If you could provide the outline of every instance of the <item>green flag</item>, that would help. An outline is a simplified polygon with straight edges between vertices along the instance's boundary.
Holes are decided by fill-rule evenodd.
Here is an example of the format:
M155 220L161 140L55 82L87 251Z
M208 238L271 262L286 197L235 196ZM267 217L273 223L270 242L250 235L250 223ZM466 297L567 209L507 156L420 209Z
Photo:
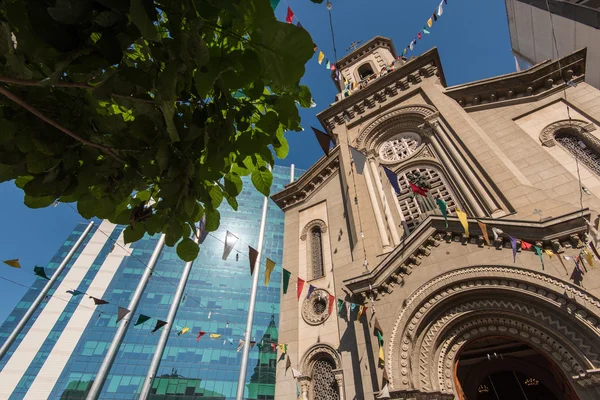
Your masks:
M140 314L135 324L133 325L136 326L144 323L150 319L152 317L141 314Z
M447 206L446 202L442 199L440 198L436 198L436 202L441 212L445 219L446 223L446 228L448 228L447 213Z
M379 341L379 346L383 346L383 338L382 334L378 329L377 334Z
M73 296L78 296L84 293L78 290L69 290L65 292L68 293L72 295Z
M34 274L47 280L51 279L46 275L44 268L39 266L35 266L34 269Z
M275 10L277 7L280 1L281 0L270 0L270 4L273 10Z
M341 316L341 311L343 307L344 301L340 299L338 299L338 316Z
M541 248L537 246L533 246L536 253L539 257L541 261L543 271L545 269L544 266L543 256L542 255L543 253Z
M290 277L291 277L291 272L285 269L283 269L283 293L286 294L288 289Z

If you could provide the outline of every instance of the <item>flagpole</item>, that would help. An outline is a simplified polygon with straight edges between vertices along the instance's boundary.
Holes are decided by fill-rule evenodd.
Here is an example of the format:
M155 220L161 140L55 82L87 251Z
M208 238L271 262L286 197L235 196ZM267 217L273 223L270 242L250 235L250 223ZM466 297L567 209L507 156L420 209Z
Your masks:
M163 329L155 351L140 394L138 399L144 400L149 396L154 376L156 375L169 335L182 298L194 261L192 260L185 264L182 275L179 281L166 321L169 328ZM201 233L200 229L198 229L193 239L198 245Z
M250 347L251 334L252 330L254 313L260 270L260 261L262 253L263 243L266 223L268 203L269 198L265 196L263 204L262 214L257 249L258 254L254 268L248 313L245 333L244 337L245 343L244 343L237 389L236 400L243 400L245 387L246 374Z
M10 335L0 349L0 358L1 360L17 337L33 315L42 301L43 301L49 291L73 256L87 236L94 225L94 221L90 221L84 231L70 250L66 256L36 298L18 324L13 330Z
M128 320L125 320L120 323L91 387L86 399L89 400L94 400L98 399L101 391L118 351L128 327ZM161 234L144 272L127 307L130 312L130 316L134 314L154 268L159 257L165 242L165 234Z

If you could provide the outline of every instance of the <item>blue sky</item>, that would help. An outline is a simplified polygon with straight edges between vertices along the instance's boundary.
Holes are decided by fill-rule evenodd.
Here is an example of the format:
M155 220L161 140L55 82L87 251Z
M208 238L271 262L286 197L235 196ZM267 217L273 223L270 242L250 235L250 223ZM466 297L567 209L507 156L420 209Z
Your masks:
M437 45L448 86L516 71L511 53L504 0L448 0L443 14L423 38L409 55L418 55ZM28 285L33 281L32 266L46 264L76 224L84 220L67 206L32 210L23 205L23 194L11 183L1 183L0 188L0 207L4 229L0 230L0 260L19 258L24 269L20 270L0 264L0 276ZM437 7L440 0L331 0L338 59L343 56L352 41L366 41L377 35L392 38L397 51L401 51L417 34ZM325 66L317 64L316 56L307 63L303 84L310 86L317 107L300 111L305 132L289 132L290 152L289 157L276 163L283 165L295 164L299 168L306 169L323 155L309 126L320 127L315 115L333 102L336 91ZM331 61L334 57L328 14L325 4L315 4L307 0L282 0L276 11L277 18L284 21L288 4L316 43ZM25 292L25 288L0 280L2 303L0 310L0 323L4 321Z

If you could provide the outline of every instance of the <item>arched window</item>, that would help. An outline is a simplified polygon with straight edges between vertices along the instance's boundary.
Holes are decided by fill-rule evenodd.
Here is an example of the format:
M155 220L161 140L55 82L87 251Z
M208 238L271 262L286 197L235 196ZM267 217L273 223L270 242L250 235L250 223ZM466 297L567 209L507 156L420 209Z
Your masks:
M577 131L569 128L558 131L555 135L554 139L566 150L585 165L589 169L598 176L600 176L600 153L595 149L595 145L585 138L580 136Z
M335 366L334 362L327 355L315 360L312 369L312 378L311 376L313 394L312 398L315 400L338 400L339 398L338 384L336 380L334 372Z
M322 234L320 226L316 226L311 229L310 240L311 257L312 279L316 279L320 278L324 276L323 253Z
M361 80L363 80L370 76L374 74L374 72L370 63L366 63L358 67L357 71Z

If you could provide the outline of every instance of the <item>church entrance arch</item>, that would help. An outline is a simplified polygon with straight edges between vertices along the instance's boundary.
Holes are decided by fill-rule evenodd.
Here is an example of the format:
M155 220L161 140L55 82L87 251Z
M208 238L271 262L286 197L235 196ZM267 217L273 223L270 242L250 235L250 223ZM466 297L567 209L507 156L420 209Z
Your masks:
M534 377L546 387L559 388L571 398L592 399L600 395L600 301L580 288L540 272L505 266L483 266L460 269L440 275L422 286L411 295L397 317L391 336L387 367L393 392L427 394L428 398L449 399L453 397L475 399L480 397L464 397L467 392L472 393L473 389L461 382L466 356L484 341L499 340L499 345L514 346L521 345L523 351L510 367L509 362L500 363L497 371L489 370L489 376L505 379L507 373L523 374L536 371L534 361L548 360L553 372L552 379L547 375Z

